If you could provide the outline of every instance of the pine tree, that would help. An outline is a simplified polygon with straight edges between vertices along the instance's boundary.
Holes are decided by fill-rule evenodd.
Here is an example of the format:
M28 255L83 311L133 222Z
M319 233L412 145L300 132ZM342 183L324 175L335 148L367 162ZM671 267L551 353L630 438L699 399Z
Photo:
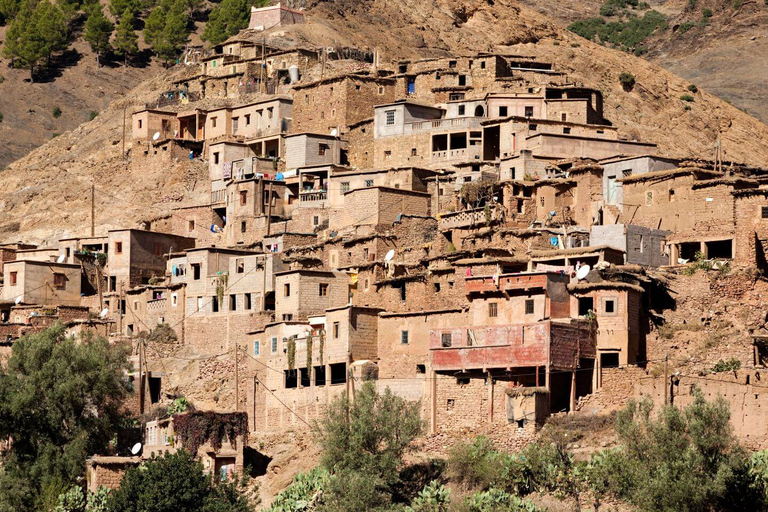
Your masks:
M145 20L144 31L144 38L146 43L154 49L158 42L160 42L162 37L162 33L165 26L165 10L160 6L156 6Z
M85 26L84 38L90 45L93 51L96 53L98 66L100 66L100 57L108 51L111 47L109 41L115 25L107 19L104 14L103 9L100 5L96 5L90 11Z
M21 0L0 0L0 24L10 23L15 17L19 11L21 7Z
M222 0L222 2L215 6L211 12L203 34L202 39L213 45L219 44L248 26L250 15L250 7L255 6L259 7L267 4L267 0Z
M187 5L185 0L163 0L150 14L145 23L144 37L146 42L150 45L157 56L167 63L174 60L188 40L188 29L189 17L186 11Z
M67 47L68 42L67 33L67 23L61 10L47 0L42 0L36 7L33 13L32 22L38 35L42 38L42 46L41 51L47 58L48 64L50 67L51 56L53 52L64 51Z
M124 56L124 65L127 66L129 56L135 56L138 52L138 36L133 27L135 20L134 15L130 7L126 7L117 26L115 38L113 44L118 54Z
M109 5L109 11L114 17L119 19L126 14L124 13L128 10L132 18L138 14L140 7L138 0L110 0Z
M34 21L35 13L31 1L27 0L22 5L8 31L2 52L5 57L11 58L14 67L30 69L30 79L34 82L34 71L39 62L46 54L46 45L45 40Z

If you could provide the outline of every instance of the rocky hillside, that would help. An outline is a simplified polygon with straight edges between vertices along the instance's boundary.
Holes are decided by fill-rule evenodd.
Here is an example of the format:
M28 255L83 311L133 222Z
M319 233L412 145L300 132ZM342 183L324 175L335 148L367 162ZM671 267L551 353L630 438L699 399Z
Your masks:
M631 138L657 142L662 153L678 156L711 157L719 132L726 159L768 167L768 148L760 142L768 139L768 127L706 91L705 83L689 102L680 99L691 83L646 60L590 42L563 29L544 16L513 0L440 0L436 2L355 0L315 1L308 4L309 24L275 29L267 34L268 42L318 45L353 45L379 48L385 61L454 53L473 53L490 50L531 56L552 62L584 85L604 91L606 117ZM58 137L0 171L0 202L4 214L0 220L0 240L26 239L34 240L86 233L89 227L91 179L96 183L97 225L103 228L115 226L129 226L168 211L170 207L203 201L205 184L190 178L182 169L149 169L121 158L123 113L151 100L168 87L173 74L185 71L173 68L144 83L107 107L92 121ZM622 71L634 74L636 84L631 91L625 91L617 79ZM107 89L108 80L95 79ZM113 73L103 69L98 73Z
M763 121L768 122L768 92L764 85L768 79L768 5L762 0L649 0L649 7L667 16L667 27L645 40L643 44L647 51L643 57L689 80L708 92L726 100ZM600 8L612 0L574 0L566 3L553 0L521 0L524 4L550 17L564 27L575 21L600 16ZM607 16L606 21L615 21L617 16Z

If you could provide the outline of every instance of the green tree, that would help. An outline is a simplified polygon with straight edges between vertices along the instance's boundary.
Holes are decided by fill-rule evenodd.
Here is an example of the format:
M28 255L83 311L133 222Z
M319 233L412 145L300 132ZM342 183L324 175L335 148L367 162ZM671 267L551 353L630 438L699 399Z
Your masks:
M49 66L50 64L52 53L65 50L68 44L67 27L67 22L63 13L59 8L51 3L47 0L42 0L37 5L33 13L32 19L32 23L37 36L41 38L41 51L46 58Z
M328 496L325 500L329 510L339 511L372 510L385 505L390 498L389 488L399 480L399 472L404 454L410 449L411 443L421 432L423 427L419 412L420 406L419 402L409 402L395 395L388 388L380 395L372 382L366 382L357 393L353 402L345 393L332 403L315 427L316 440L323 449L321 464L336 475L329 483Z
M202 464L194 459L188 452L182 450L176 453L152 458L139 467L131 468L126 472L119 489L112 494L109 504L109 510L116 512L154 512L158 511L217 512L246 512L250 510L248 503L241 491L242 482L222 482L214 484L209 474L204 473Z
M119 20L125 15L127 10L133 19L138 13L140 9L140 4L138 0L109 0L109 10L112 15Z
M114 24L108 20L104 14L103 9L99 4L91 8L85 26L84 38L90 45L92 50L96 53L98 66L101 62L101 56L111 49L110 38L114 28Z
M8 30L5 43L3 47L3 55L11 59L14 67L30 69L30 77L34 82L34 72L40 61L46 54L46 42L43 34L41 34L38 27L39 15L35 15L36 10L31 1L25 1Z
M127 66L129 57L132 57L138 54L138 36L133 27L135 20L134 15L128 6L123 13L117 26L115 37L113 44L116 52L124 58L124 65Z
M248 26L251 6L261 7L268 4L268 0L223 0L211 10L203 35L201 36L203 40L213 45L219 44Z
M123 416L122 402L128 391L124 376L128 366L125 350L112 346L104 338L84 337L80 340L65 336L65 326L57 324L42 333L24 336L14 344L6 366L0 365L0 439L13 438L11 447L0 460L0 510L33 510L45 504L52 508L63 490L75 484L84 473L86 457L96 453L106 453Z
M150 14L146 20L144 33L145 39L159 58L168 63L174 60L188 40L188 28L189 18L187 14L185 0L163 0Z
M21 5L21 0L0 0L0 24L4 24L14 19L20 9Z

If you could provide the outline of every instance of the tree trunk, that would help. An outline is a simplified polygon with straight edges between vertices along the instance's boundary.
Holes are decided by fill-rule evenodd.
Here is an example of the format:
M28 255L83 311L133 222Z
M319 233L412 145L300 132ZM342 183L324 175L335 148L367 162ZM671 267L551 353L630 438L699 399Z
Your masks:
M30 65L30 78L32 83L34 83L34 65Z
M100 53L98 52L96 52L97 64L97 68L100 68L101 64L100 63Z

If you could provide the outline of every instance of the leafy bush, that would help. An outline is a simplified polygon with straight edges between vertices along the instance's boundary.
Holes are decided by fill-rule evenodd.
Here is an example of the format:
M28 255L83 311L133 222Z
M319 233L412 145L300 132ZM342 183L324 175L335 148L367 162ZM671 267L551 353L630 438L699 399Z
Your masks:
M617 21L607 22L603 17L598 17L577 21L566 27L571 31L589 40L597 40L604 44L608 44L626 51L632 51L657 30L664 30L667 26L667 17L655 10L649 10L641 17L634 16L624 21Z
M721 359L716 363L712 369L713 372L717 373L735 371L741 368L741 363L739 360L732 357L725 361Z
M90 111L89 116L89 120L91 121L96 118L99 114L99 112L97 111Z
M681 35L685 33L696 26L696 23L692 21L686 21L679 26L678 31Z
M246 482L221 482L204 472L202 464L194 459L188 452L182 450L176 453L151 458L140 466L131 468L126 471L120 487L112 496L109 503L109 510L115 512L143 512L165 510L175 510L193 512L248 512L250 508L242 492Z
M152 343L175 343L178 339L176 334L172 327L170 327L166 322L157 326L149 332L145 334L146 341Z
M193 454L197 454L198 448L208 441L215 450L220 449L224 440L227 439L232 447L236 448L238 437L244 443L248 430L246 413L242 412L219 413L212 411L195 411L183 414L174 415L174 429L185 449Z
M312 510L320 502L324 490L330 478L330 474L325 468L317 467L305 473L301 473L294 477L293 482L276 497L272 504L265 512L294 512Z
M468 487L473 488L488 489L499 483L502 469L506 464L504 459L511 456L497 451L492 441L485 436L478 436L470 443L457 443L449 450L448 457L447 476L453 481L463 484Z
M540 509L531 502L523 499L499 489L491 489L489 490L476 493L466 498L464 504L463 510L467 512L538 512Z
M691 95L686 93L681 95L680 98L683 101L689 102L693 102L694 101L694 97Z
M59 118L62 114L62 113L61 109L57 106L52 110L52 116L55 118Z
M702 16L704 19L708 19L712 17L713 16L713 12L712 10L708 8L704 8L703 10L702 8Z
M420 491L409 507L406 507L406 512L448 512L448 506L450 503L450 492L446 487L435 480L430 483Z
M632 90L635 84L635 77L632 73L626 72L622 72L619 76L619 81L622 86L624 90L628 92Z
M86 494L80 486L75 486L65 493L59 495L58 503L52 512L107 512L109 499L111 491L105 487L101 487L94 492Z
M696 85L694 84L690 84L687 86L687 90L695 94L696 93L698 92L698 89Z

